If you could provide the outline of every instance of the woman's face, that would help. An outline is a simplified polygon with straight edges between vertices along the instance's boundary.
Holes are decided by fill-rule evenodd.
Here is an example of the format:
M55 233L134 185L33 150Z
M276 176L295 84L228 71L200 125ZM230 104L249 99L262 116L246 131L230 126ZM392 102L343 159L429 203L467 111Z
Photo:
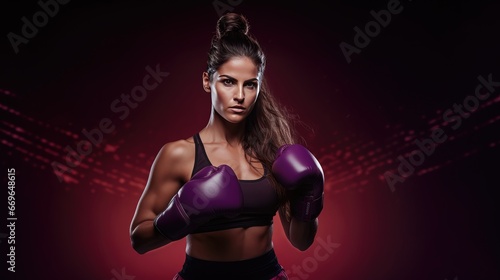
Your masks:
M261 81L261 74L252 60L247 57L233 57L221 66L213 75L211 80L207 73L203 73L203 82L205 91L210 92L211 94L212 105L215 111L223 118L229 122L234 123L242 122L250 113L258 97Z

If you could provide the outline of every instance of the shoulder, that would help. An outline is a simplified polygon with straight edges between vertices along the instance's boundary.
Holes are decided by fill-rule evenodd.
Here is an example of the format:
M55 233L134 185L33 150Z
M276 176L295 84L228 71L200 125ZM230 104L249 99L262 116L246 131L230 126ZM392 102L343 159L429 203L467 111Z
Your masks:
M187 161L194 160L194 156L195 150L194 142L192 137L186 139L182 139L170 142L165 143L161 148L157 156L157 161L163 161L170 164L175 165L183 163Z
M191 136L191 138L178 140L170 142L165 143L161 148L159 152L159 157L164 157L169 159L173 161L180 161L184 160L188 158L193 155L194 149L194 143Z
M187 176L189 176L194 163L195 148L193 139L191 137L187 139L183 139L165 143L160 149L157 155L154 163L155 169L164 170L173 175L174 174L184 179Z

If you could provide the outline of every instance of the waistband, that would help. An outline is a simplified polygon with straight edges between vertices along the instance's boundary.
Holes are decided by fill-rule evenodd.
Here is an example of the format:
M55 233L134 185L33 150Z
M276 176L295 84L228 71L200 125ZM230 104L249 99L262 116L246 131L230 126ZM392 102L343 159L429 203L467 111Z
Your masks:
M239 261L231 261L223 262L202 260L190 256L186 254L186 258L182 270L178 273L181 277L187 280L196 279L234 279L255 280L270 279L279 274L283 269L281 265L278 262L274 249L272 249L261 256L255 258Z

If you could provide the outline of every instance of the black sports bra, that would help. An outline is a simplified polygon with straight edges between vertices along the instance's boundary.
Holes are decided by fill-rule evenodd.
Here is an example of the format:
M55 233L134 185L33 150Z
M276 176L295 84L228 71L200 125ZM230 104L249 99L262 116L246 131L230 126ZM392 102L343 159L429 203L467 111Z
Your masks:
M273 218L278 209L278 196L273 186L267 177L268 173L266 167L264 175L260 179L250 180L239 180L243 194L244 202L244 206L242 212L233 218L219 217L212 219L207 223L197 228L193 233L198 233L221 230L241 227L246 228L254 226L267 226L273 224ZM195 161L192 176L204 167L212 165L206 153L204 146L198 133L193 136L195 144Z

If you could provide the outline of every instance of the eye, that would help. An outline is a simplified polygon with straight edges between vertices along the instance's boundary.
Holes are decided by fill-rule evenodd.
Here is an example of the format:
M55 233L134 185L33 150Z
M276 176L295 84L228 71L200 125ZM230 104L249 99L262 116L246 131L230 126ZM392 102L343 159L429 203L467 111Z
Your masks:
M246 84L246 87L253 90L254 89L256 89L257 85L258 84L254 82L250 82Z
M234 81L230 79L225 79L221 82L226 86L230 86L234 84Z

